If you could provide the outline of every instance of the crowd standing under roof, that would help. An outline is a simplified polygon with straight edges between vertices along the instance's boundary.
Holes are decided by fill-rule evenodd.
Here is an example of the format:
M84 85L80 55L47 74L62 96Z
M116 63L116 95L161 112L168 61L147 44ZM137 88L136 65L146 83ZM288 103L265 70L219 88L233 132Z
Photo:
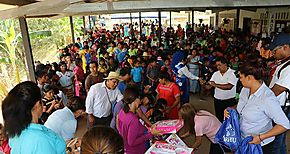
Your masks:
M78 149L83 153L144 153L150 146L149 140L154 136L160 136L162 132L155 129L154 123L160 120L183 118L185 123L184 131L178 133L182 138L192 134L196 136L194 144L187 146L198 149L202 142L202 136L206 135L212 143L210 153L223 153L213 139L222 122L227 115L227 106L236 109L240 115L240 125L243 138L252 134L253 140L249 144L261 144L264 153L282 154L287 153L285 141L286 132L289 128L289 108L287 102L290 86L290 35L286 27L284 33L263 38L261 34L254 36L248 32L234 31L227 31L222 28L214 30L210 26L201 24L193 26L189 24L183 30L179 25L176 30L172 27L162 30L161 34L162 42L158 42L158 27L153 23L142 23L143 30L141 36L132 24L116 25L112 31L99 28L87 30L82 39L77 38L77 42L59 50L58 55L59 61L44 65L37 60L36 67L37 84L28 81L19 84L13 88L3 102L2 108L4 120L3 140L0 150L10 153L63 153ZM211 95L214 99L215 115L203 110L197 111L190 103L189 95L197 95L202 99ZM75 140L76 149L66 148L66 143L71 143L75 133L77 124L77 118L82 116L87 113L87 126L90 130L84 135L82 143L80 139ZM3 148L7 143L7 139L11 149Z

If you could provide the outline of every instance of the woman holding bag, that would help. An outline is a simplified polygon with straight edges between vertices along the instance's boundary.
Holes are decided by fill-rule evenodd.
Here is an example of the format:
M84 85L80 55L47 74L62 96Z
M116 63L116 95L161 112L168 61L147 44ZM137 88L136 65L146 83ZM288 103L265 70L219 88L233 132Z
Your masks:
M274 136L282 133L288 130L290 127L289 121L286 116L283 112L280 106L277 98L273 92L268 88L262 80L262 69L253 64L245 63L240 67L240 81L244 87L241 91L239 100L238 104L236 108L239 114L240 118L240 125L242 140L248 136L253 136L253 140L248 143L253 144L261 144L262 148L264 154L274 154L273 148L273 144ZM224 114L227 118L230 114L225 110ZM272 125L272 121L277 125L274 126Z

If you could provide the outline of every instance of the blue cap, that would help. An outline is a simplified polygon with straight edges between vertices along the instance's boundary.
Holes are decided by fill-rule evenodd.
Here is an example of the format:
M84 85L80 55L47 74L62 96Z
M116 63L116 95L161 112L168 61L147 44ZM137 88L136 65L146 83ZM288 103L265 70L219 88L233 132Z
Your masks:
M274 39L271 43L269 47L270 50L273 50L275 47L287 44L290 44L290 34L284 33L282 33L280 34L274 38Z

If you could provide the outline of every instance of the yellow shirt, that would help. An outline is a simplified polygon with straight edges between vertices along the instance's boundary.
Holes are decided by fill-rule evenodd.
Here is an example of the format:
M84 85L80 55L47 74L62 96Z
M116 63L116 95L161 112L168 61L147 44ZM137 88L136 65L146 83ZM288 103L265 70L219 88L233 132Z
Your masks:
M112 55L117 47L113 47L115 48L111 47L107 49L107 52L110 54L108 55Z
M80 57L81 55L82 63L82 67L84 71L85 74L86 72L86 61L85 54L88 52L85 50L80 50L79 53Z

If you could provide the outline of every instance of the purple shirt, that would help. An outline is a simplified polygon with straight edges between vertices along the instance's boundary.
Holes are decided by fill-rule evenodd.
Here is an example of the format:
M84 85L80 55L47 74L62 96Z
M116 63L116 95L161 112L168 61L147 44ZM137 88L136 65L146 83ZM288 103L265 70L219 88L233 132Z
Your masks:
M131 112L125 113L122 108L118 115L118 123L117 128L120 134L123 138L124 142L125 152L127 154L144 154L146 151L145 143L147 139L151 138L152 136L153 135L149 132L148 134L144 134L145 129L146 129L140 122L138 118L138 116Z
M113 110L113 115L110 125L110 127L116 130L117 130L116 125L116 117L119 113L120 111L123 107L123 102L122 101L118 101Z

